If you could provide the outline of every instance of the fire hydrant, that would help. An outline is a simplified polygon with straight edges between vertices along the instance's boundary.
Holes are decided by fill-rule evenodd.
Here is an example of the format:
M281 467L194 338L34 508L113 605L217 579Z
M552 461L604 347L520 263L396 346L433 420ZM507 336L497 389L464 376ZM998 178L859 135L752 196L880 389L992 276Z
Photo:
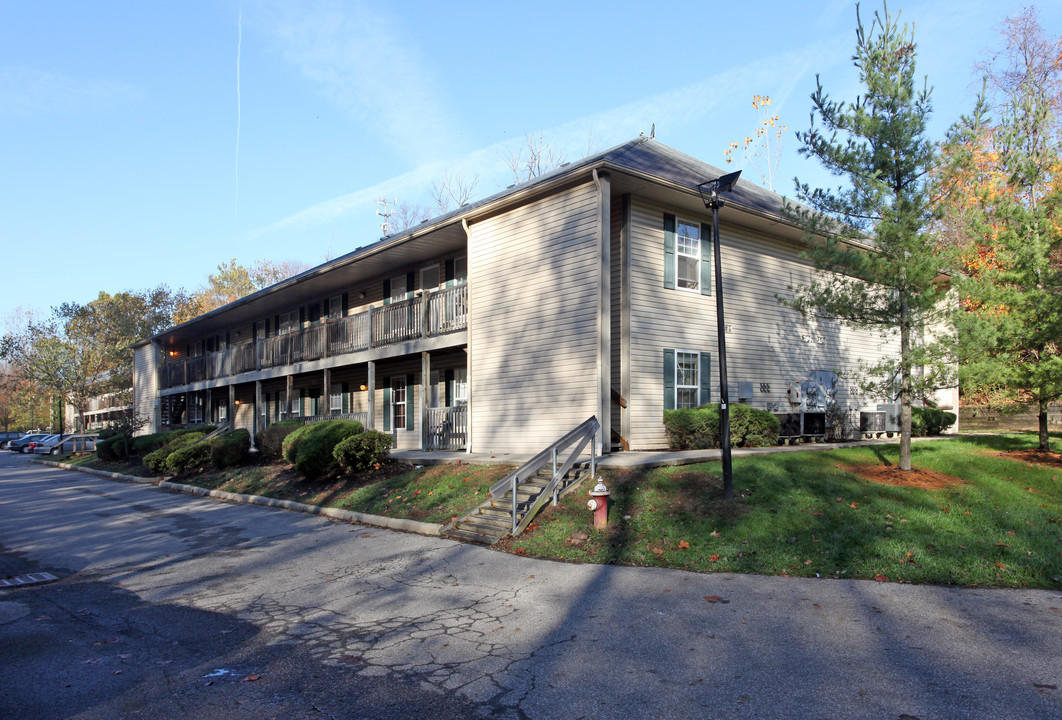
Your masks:
M590 492L591 498L587 504L588 508L594 513L594 528L599 530L607 528L608 516L608 499L610 492L600 479Z

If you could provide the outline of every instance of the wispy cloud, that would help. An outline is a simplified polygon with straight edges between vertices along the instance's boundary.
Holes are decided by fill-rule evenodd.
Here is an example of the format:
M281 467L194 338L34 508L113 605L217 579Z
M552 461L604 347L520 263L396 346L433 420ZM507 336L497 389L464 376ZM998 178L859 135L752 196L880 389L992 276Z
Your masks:
M438 79L432 65L422 57L404 31L399 16L361 2L336 3L329 0L307 0L303 2L266 3L257 7L265 29L275 41L282 56L334 103L364 123L412 164L422 164L438 158L442 149L452 144L457 124L452 107L436 89Z
M5 99L0 105L0 114L24 118L45 115L72 115L88 111L97 111L141 97L142 93L136 86L110 81L75 79L63 73L25 67L9 67L0 67L0 96Z

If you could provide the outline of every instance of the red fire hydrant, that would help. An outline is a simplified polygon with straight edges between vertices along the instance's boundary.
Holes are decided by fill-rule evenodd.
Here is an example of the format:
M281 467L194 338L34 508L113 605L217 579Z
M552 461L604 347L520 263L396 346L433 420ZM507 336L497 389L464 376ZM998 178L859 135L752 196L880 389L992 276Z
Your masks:
M588 508L594 513L594 528L598 530L606 529L608 521L608 499L610 492L600 479L590 492L591 498L587 504Z

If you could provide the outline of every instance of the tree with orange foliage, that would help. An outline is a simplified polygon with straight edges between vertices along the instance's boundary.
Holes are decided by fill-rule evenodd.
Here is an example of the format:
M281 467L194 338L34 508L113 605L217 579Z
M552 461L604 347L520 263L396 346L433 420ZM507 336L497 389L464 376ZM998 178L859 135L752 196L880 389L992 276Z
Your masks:
M1039 417L1039 449L1050 450L1047 422L1048 403L1062 397L1062 114L1062 40L1051 41L1040 26L1034 10L1030 9L1006 21L1003 29L1006 48L995 56L993 64L979 68L986 73L986 90L972 114L953 127L943 154L947 161L939 175L949 245L959 259L965 275L957 282L961 302L957 322L964 351L962 378L967 388L1001 391L1015 401L1036 406Z

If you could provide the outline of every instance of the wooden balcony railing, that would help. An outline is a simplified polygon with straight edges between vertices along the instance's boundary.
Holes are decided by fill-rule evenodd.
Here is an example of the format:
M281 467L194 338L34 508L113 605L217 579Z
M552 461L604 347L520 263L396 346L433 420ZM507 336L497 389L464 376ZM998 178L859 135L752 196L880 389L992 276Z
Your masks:
M167 363L162 366L160 381L163 389L231 376L246 372L357 352L377 347L455 332L467 328L468 294L467 285L462 284L382 306L358 314L319 324L294 332L231 347L223 351Z

